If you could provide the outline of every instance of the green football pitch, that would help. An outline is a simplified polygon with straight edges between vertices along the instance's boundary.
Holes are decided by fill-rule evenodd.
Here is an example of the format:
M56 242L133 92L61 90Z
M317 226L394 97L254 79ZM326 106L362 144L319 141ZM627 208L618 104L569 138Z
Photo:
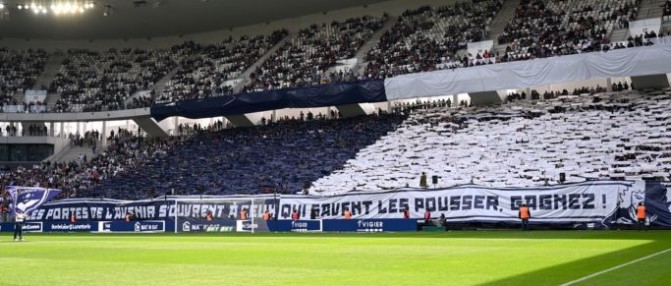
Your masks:
M6 234L0 235L0 285L493 285L671 285L671 232L667 231L475 231L467 232L326 234L287 233L243 234L27 234L24 242L15 242Z

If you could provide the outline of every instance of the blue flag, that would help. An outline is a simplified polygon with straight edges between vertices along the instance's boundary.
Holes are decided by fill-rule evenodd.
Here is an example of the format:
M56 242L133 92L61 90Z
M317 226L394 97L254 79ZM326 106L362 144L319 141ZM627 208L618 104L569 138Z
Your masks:
M27 214L38 208L58 195L62 191L58 189L50 189L35 187L29 187L11 186L6 188L12 199L12 205L11 207L12 215L14 215L18 212Z

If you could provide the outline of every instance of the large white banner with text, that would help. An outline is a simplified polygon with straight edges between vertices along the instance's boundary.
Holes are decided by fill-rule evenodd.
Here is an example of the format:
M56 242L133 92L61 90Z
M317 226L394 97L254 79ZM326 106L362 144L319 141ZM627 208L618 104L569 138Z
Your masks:
M437 190L410 190L381 193L362 193L331 197L285 196L281 198L280 213L281 218L289 218L291 212L296 208L304 219L314 214L323 219L342 218L345 209L349 209L353 214L353 218L402 218L404 208L408 208L411 218L423 218L426 211L430 211L433 219L445 214L447 221L467 222L471 221L492 222L518 221L518 211L521 204L525 203L530 207L533 221L550 223L569 222L607 223L617 213L620 197L631 191L633 185L629 182L612 182L608 181L566 185L553 187L497 189L471 185Z

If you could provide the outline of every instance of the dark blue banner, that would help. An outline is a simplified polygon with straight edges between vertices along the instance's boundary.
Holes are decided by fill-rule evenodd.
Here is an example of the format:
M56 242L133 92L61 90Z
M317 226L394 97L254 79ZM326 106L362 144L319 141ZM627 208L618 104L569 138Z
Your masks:
M269 231L284 232L317 232L321 231L328 232L384 232L417 231L417 220L413 219L326 219L322 220L276 220L268 222Z
M313 87L285 89L221 96L204 99L180 101L163 105L157 104L151 108L151 116L158 121L173 116L180 116L194 119L199 118L207 118L219 116L238 115L249 113L287 108L304 108L334 106L359 103L380 102L387 101L386 97L383 80L365 80L359 81L326 85Z
M73 223L66 221L60 222L26 222L23 227L24 232L94 232L98 231L99 227L99 222L81 222ZM0 223L0 231L9 232L14 231L15 223Z
M118 221L102 222L98 222L100 232L165 232L167 229L167 225L169 222L164 220L150 221L136 221L132 222Z
M328 219L323 221L323 231L330 232L389 232L412 231L417 231L417 219L358 219L356 220Z
M124 220L127 213L132 213L134 219L140 220L161 219L174 217L175 209L175 205L174 201L144 201L130 202L110 200L89 200L85 201L61 201L45 205L29 214L28 221L58 221L69 220L73 214L79 221L105 221Z
M47 222L43 223L43 232L95 232L99 231L99 223L94 221L84 222L77 222L73 223L68 221L62 222Z
M25 222L23 226L23 231L26 232L43 232L43 223L41 222ZM0 231L5 232L13 232L14 230L15 224L13 223L0 223Z
M317 232L322 231L322 220L295 220L297 221L289 220L272 220L268 222L268 227L270 231L279 232Z
M238 201L197 201L184 202L180 201L176 204L175 200L137 201L97 200L93 199L65 200L47 204L29 213L27 221L57 221L70 220L72 214L80 221L120 221L125 220L126 214L132 214L132 220L155 220L174 219L176 215L180 219L187 218L204 219L210 213L213 219L225 219L238 218L242 209L251 210L251 197L248 202ZM256 198L254 210L261 212L268 209L273 212L275 204L272 199L260 199Z
M646 224L656 228L671 228L671 183L658 181L635 181L627 191L618 193L617 210L614 219L611 223L626 227L627 226L635 226L637 223L636 209L639 203L643 203L646 207Z
M236 220L215 220L209 221L202 219L196 219L190 218L188 219L182 219L178 221L177 228L178 232L235 232L236 228Z

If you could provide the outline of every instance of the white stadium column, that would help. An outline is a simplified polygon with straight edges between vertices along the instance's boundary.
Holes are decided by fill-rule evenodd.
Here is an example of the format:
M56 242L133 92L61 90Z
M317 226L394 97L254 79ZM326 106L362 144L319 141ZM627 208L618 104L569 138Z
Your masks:
M108 143L107 142L107 121L103 121L102 124L102 128L101 132L102 136L101 137L102 145L102 149L106 149Z
M525 89L526 97L523 99L527 100L531 99L531 88L527 88Z

